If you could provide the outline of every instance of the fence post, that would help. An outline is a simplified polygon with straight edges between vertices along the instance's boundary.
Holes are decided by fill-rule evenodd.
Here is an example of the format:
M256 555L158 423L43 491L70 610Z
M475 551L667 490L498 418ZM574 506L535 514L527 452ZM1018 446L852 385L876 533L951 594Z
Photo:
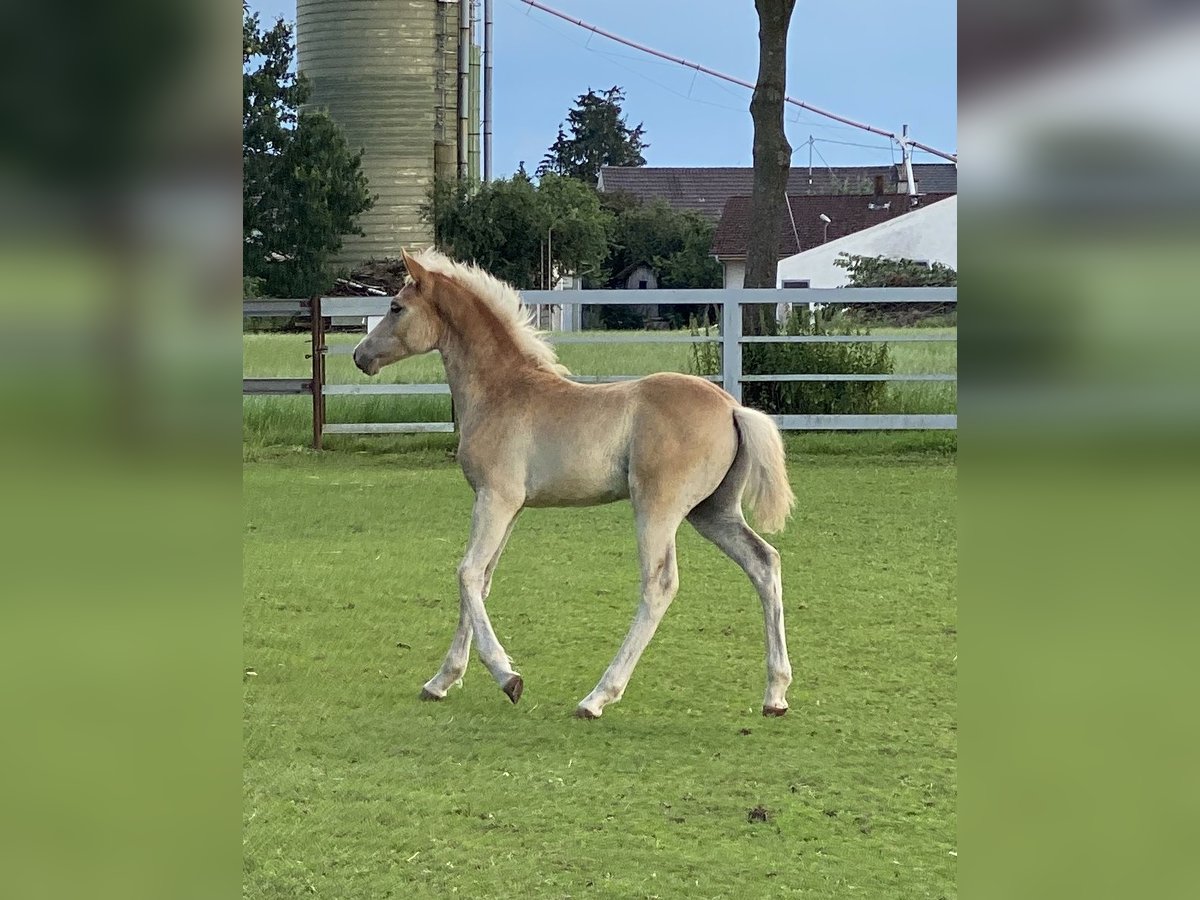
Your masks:
M742 371L742 314L741 305L737 299L731 298L728 291L722 297L722 326L721 330L722 350L722 385L725 391L730 394L740 403L742 399L741 377Z
M325 420L325 403L323 391L325 379L325 362L326 346L320 296L314 296L309 300L311 320L312 398L313 443L313 449L322 450L323 427Z

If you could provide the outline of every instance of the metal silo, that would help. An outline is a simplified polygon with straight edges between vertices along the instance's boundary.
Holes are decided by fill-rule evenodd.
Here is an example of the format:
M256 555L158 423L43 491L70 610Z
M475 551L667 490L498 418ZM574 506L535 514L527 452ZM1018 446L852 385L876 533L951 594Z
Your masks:
M377 196L374 207L359 218L365 236L347 235L339 262L351 264L367 259L399 256L400 250L432 244L432 230L419 215L435 175L452 178L458 173L459 36L462 25L459 0L297 0L297 65L313 86L309 106L324 108L342 128L352 149L364 148L363 167L372 194ZM477 95L473 95L467 109L477 106Z

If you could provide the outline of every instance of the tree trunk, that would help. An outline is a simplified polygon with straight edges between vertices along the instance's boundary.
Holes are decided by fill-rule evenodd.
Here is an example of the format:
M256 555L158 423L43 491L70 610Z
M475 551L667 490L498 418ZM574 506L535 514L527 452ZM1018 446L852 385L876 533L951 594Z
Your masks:
M784 130L784 100L786 89L786 62L787 32L796 0L754 0L759 19L760 64L756 86L750 106L754 129L753 148L754 183L751 204L750 229L744 284L748 288L775 288L779 254L780 223L785 215L786 187L791 163L791 149ZM774 323L774 305L746 307L748 333L759 333L764 312L770 328Z

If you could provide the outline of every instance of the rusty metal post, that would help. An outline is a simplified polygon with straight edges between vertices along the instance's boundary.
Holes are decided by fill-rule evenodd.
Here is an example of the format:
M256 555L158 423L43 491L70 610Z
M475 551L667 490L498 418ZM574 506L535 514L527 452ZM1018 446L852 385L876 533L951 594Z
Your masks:
M312 401L313 441L313 449L322 450L323 429L325 422L325 401L323 390L325 379L325 357L327 348L325 342L325 332L321 308L320 296L314 296L309 301L311 317Z

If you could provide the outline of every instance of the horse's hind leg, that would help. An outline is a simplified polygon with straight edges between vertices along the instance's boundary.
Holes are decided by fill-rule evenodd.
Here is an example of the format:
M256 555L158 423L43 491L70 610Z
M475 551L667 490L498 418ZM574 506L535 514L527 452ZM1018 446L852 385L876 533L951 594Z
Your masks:
M722 490L699 505L687 516L690 523L706 538L714 543L744 570L755 587L763 606L766 646L767 681L762 710L765 716L782 716L787 710L786 690L793 679L787 652L783 616L780 555L777 550L764 540L745 523L740 506L740 498L732 492Z
M440 700L444 698L448 690L463 677L468 664L473 632L467 610L460 605L460 615L457 629L449 650L438 672L423 686L420 697L425 700ZM485 570L481 598L486 601L490 593L493 574L516 521L515 514L508 525L499 547L495 551Z
M620 699L639 659L655 632L678 589L678 574L675 544L675 535L681 520L679 516L666 514L646 515L638 510L638 538L641 567L641 600L630 629L620 649L593 691L579 703L575 713L578 717L592 719L600 716L605 706Z

